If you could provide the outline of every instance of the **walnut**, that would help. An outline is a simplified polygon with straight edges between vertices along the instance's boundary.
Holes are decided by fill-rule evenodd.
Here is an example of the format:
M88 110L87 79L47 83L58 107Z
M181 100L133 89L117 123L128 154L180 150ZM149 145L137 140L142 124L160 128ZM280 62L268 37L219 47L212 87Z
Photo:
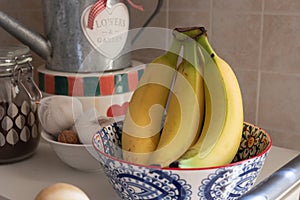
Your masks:
M59 134L58 137L58 142L73 144L80 144L80 143L77 133L71 130L65 130Z

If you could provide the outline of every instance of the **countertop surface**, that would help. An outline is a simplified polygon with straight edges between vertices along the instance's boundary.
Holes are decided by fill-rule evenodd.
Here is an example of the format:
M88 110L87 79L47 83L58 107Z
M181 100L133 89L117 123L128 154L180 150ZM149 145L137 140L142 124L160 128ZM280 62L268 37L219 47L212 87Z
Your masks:
M54 183L61 182L69 183L77 186L87 193L91 200L99 199L112 200L118 199L118 196L114 192L103 171L95 172L84 172L71 168L59 160L59 159L47 143L41 142L38 148L33 156L25 160L14 163L0 165L0 195L1 195L11 200L33 200L40 190L49 185ZM261 172L256 182L256 184L288 162L296 156L299 152L274 146L273 146Z

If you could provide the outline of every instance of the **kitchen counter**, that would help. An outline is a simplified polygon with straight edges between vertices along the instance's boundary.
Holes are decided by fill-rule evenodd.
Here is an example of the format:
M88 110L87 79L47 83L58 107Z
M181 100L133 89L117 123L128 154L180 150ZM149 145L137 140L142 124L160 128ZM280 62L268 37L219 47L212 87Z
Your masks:
M8 164L4 164L0 165L0 195L12 200L33 200L34 198L41 189L51 184L59 182L66 182L77 186L87 193L91 200L99 199L112 200L116 200L118 198L110 184L106 178L104 172L100 170L99 172L84 172L71 168L60 161L47 143L40 142L40 145L33 156L25 160L19 162ZM256 182L256 184L274 172L296 156L299 152L274 146L273 146L262 170Z

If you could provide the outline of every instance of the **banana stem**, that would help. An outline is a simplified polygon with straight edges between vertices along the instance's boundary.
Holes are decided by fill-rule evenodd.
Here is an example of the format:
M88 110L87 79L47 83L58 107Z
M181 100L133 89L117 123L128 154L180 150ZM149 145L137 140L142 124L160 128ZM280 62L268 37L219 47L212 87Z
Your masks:
M196 37L196 41L204 48L211 57L212 58L217 55L216 54L215 52L211 46L208 41L207 35L206 33L201 35L200 35Z
M208 41L207 34L205 27L186 27L184 28L175 28L173 32L173 33L175 37L176 38L181 41L191 38L197 41L207 52L212 58L216 55L213 49L210 45Z
M200 35L206 32L206 30L201 27L186 27L184 28L176 28L173 30L173 34L177 40L182 41L186 40L190 38L194 39Z

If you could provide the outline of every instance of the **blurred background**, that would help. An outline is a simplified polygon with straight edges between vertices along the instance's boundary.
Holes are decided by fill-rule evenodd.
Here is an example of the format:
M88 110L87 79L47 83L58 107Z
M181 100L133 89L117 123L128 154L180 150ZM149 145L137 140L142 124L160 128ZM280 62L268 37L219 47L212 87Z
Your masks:
M210 41L218 54L228 62L236 73L241 86L244 101L245 121L256 124L270 133L273 139L274 145L292 149L300 150L300 58L300 38L300 1L296 0L208 0L164 0L162 10L149 25L153 27L173 28L183 26L203 26L207 28ZM0 8L33 30L43 34L43 24L41 0L0 0ZM156 5L156 0L135 0L133 2L144 5L145 13L130 8L131 22L131 27L136 28L140 27ZM148 63L162 52L148 49L133 52L133 59ZM0 27L0 45L17 44L21 43ZM43 60L33 53L33 66L38 67L44 64Z

